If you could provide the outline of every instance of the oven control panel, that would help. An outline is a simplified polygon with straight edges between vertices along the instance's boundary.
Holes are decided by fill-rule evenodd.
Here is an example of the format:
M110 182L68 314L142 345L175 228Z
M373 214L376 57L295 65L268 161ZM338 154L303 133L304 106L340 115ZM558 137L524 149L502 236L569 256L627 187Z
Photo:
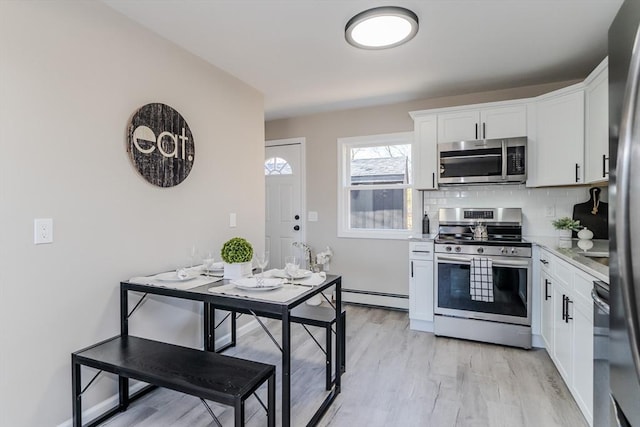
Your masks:
M435 244L435 253L457 253L467 255L498 256L530 258L532 255L532 251L531 247L492 246L472 245L439 244L438 244Z

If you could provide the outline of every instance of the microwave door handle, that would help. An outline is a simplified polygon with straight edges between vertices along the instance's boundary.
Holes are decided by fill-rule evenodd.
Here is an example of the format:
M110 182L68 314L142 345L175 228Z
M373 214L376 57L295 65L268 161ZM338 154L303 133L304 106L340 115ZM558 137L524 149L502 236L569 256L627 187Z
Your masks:
M631 258L633 246L640 243L636 236L635 243L632 238L630 214L637 203L637 199L631 200L631 191L637 192L637 188L631 188L638 176L633 176L633 168L640 165L632 165L633 156L639 153L632 148L640 138L640 122L636 119L640 111L640 28L635 38L623 101L617 157L617 185L615 223L616 250L619 264L619 286L622 296L625 322L628 329L632 357L638 377L640 378L640 320L638 312L640 305L640 289L634 289L634 272ZM635 285L640 287L640 282Z
M502 140L502 179L505 180L507 179L507 142L504 140Z

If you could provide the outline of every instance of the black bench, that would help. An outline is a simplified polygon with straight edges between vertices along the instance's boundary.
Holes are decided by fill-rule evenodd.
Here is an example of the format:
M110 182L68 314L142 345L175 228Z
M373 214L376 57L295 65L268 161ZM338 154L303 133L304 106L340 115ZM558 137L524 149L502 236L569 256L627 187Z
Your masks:
M326 389L330 390L334 381L332 373L332 334L337 336L337 332L332 329L334 324L336 324L336 313L334 307L320 306L311 306L307 304L302 304L291 310L291 321L302 325L307 332L321 349L325 353L326 359ZM337 356L341 372L345 372L346 366L346 340L346 313L344 309L341 311L342 329L340 336L342 337L341 350ZM305 325L307 325L324 328L326 340L324 349L315 339Z
M268 426L275 427L275 366L218 354L131 336L117 336L73 353L72 354L72 375L73 423L74 427L82 427L82 394L93 380L83 389L81 385L81 366L83 365L147 383L195 396L201 399L216 422L220 423L204 400L206 399L234 407L235 427L244 426L244 401L268 380L268 395L267 410ZM122 403L122 388L120 406L106 413L110 416L120 411L126 410L126 404ZM104 415L98 418L100 423L106 419Z

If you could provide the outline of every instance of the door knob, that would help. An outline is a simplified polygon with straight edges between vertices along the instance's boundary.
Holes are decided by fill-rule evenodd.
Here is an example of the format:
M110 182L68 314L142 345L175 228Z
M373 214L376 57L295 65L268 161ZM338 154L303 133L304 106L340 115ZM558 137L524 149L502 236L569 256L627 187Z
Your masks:
M292 228L296 231L299 231L300 230L300 226L299 225L296 225Z
M294 217L295 220L299 220L300 218L300 216L296 214Z

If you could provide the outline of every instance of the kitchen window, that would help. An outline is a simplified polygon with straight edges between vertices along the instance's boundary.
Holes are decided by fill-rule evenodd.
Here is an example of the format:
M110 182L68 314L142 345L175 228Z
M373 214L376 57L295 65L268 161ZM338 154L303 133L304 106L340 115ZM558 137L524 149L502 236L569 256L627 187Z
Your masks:
M413 132L342 138L338 138L338 158L339 162L338 173L338 237L385 238L406 238L412 230L411 146L413 141Z

